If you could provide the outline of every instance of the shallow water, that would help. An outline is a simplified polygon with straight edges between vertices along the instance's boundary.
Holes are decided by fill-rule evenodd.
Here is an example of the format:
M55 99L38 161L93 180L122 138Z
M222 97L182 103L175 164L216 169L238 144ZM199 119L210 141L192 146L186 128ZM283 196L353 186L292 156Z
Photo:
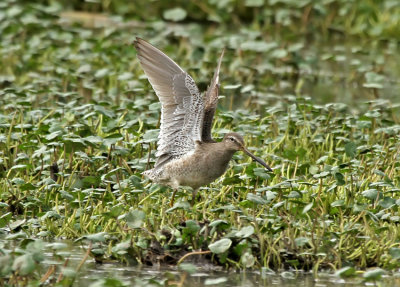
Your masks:
M17 251L11 261L11 265L16 262L21 254L35 253L44 259L36 266L34 271L29 273L30 281L34 278L37 283L41 279L43 283L53 285L61 279L66 280L59 282L64 286L147 286L188 286L192 287L213 286L229 287L233 286L242 287L264 286L303 287L366 286L379 286L386 287L400 286L400 275L399 271L388 272L380 279L374 282L366 282L362 276L362 270L356 276L344 279L337 276L332 272L321 271L315 276L310 272L290 270L276 272L267 268L262 268L258 270L226 271L222 267L209 264L195 266L191 264L184 263L179 266L145 266L141 265L129 266L115 262L111 262L99 264L90 256L86 256L88 245L82 242L78 243L67 241L45 242L29 239L29 241L38 243L35 248L22 247L24 241L18 242L14 240L0 239L0 261L4 263L3 256ZM50 273L46 280L42 279L49 273ZM10 274L5 277L7 282Z
M318 287L349 286L400 286L400 276L396 275L389 276L385 276L380 280L376 282L364 282L361 276L348 279L343 279L331 273L325 272L318 273L318 277L314 277L311 272L297 271L294 270L277 272L264 268L260 270L244 271L224 271L221 267L209 265L200 266L196 265L196 271L190 274L181 270L175 266L126 266L122 264L114 263L107 263L99 264L95 263L93 259L89 257L84 263L82 267L76 275L74 286L88 286L103 283L108 279L116 279L129 286L188 286L192 287L209 286L219 286L223 287L228 286L246 287L259 286L276 286L293 287L297 286L308 287L314 286ZM68 243L69 247L68 251L44 252L45 259L42 263L45 271L51 265L61 266L65 264L65 261L68 257L68 262L67 267L76 270L76 267L81 263L86 251L75 244ZM120 286L118 285L106 285L109 286ZM59 260L60 256L64 260Z
M98 266L92 264L88 264L86 274L78 279L79 285L85 285L86 282L91 282L111 276L127 283L148 286L152 280L160 283L164 282L168 278L174 278L166 283L171 285L175 282L184 282L182 286L189 286L193 287L202 286L235 286L239 287L266 286L277 286L294 287L300 285L304 287L318 286L319 287L331 287L339 285L344 287L351 286L400 286L400 278L390 277L386 277L376 283L370 282L363 282L362 278L349 279L345 280L328 273L320 273L317 279L312 274L303 272L291 272L287 271L279 273L264 273L257 271L240 272L208 271L199 271L189 275L185 276L183 272L178 271L174 268L153 268L125 267L109 264Z

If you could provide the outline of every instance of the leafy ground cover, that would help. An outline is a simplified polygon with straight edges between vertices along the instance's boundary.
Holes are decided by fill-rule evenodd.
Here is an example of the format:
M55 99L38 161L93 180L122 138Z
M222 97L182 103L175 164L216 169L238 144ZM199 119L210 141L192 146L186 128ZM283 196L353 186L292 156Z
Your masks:
M384 41L357 33L359 44L326 46L310 44L303 37L266 36L271 26L261 26L257 16L235 32L223 23L218 26L194 22L181 24L159 21L146 23L126 22L117 17L104 18L107 25L98 27L67 23L60 6L1 2L0 148L0 267L1 283L26 283L33 278L69 284L68 270L54 270L46 277L40 270L44 241L71 239L83 245L96 262L118 261L128 264L153 264L210 263L229 268L250 268L335 270L339 276L351 276L365 269L365 280L374 280L400 266L399 214L400 168L399 158L400 106L396 100L398 93L398 43L391 38L386 25L377 37L386 37ZM248 145L274 168L274 174L269 174L241 154L235 155L232 167L221 179L200 191L200 197L193 207L188 202L189 193L182 190L175 205L169 206L170 189L155 185L143 179L141 172L152 165L158 132L160 106L140 68L131 43L138 34L161 48L192 74L201 90L207 85L222 47L228 48L222 67L222 98L214 129L216 138L231 130L244 134ZM163 15L166 20L180 21L176 10ZM347 103L325 103L333 97ZM57 250L66 246L54 244L50 248ZM68 264L66 254L59 259ZM285 32L290 33L291 24L286 27Z

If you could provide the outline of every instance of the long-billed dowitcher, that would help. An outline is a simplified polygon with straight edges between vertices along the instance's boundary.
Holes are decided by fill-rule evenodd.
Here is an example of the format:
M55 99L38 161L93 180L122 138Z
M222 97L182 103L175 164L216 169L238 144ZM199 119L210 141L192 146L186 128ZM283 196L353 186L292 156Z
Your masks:
M156 156L157 160L153 169L147 170L143 174L156 183L172 187L174 191L171 201L172 206L176 190L181 186L190 186L193 190L193 200L199 188L212 182L219 177L227 170L229 162L236 151L242 151L270 171L273 171L265 162L251 153L245 146L243 137L237 133L227 133L221 142L214 141L211 135L213 120L217 106L219 90L219 72L224 51L223 50L210 85L202 97L192 77L187 73L171 59L161 51L142 39L136 38L134 45L137 51L137 56L146 75L161 103L161 125Z

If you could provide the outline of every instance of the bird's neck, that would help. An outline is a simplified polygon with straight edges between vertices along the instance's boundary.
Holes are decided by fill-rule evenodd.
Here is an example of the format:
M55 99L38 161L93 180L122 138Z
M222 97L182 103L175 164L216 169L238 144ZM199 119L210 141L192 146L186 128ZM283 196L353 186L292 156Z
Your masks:
M216 142L212 143L203 143L200 147L205 149L205 153L209 154L210 159L216 164L219 164L223 166L227 166L232 157L235 152L236 151L232 150L226 149L225 144L222 142Z

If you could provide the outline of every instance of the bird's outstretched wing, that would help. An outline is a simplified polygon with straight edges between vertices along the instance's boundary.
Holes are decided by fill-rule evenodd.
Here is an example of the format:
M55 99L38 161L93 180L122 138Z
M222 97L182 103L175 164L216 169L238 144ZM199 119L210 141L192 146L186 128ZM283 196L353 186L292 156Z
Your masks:
M204 102L196 85L192 78L170 58L158 49L142 39L136 38L134 45L137 51L137 56L143 69L149 80L161 103L161 124L157 151L156 155L158 159L154 168L160 167L172 159L180 157L195 149L195 142L201 140L201 130L204 112Z
M219 76L220 68L222 60L224 54L224 50L222 50L221 56L220 56L216 70L215 70L213 78L210 85L207 90L205 94L204 99L205 106L203 123L202 130L202 142L216 142L212 138L211 131L213 122L213 118L217 107L219 91Z

